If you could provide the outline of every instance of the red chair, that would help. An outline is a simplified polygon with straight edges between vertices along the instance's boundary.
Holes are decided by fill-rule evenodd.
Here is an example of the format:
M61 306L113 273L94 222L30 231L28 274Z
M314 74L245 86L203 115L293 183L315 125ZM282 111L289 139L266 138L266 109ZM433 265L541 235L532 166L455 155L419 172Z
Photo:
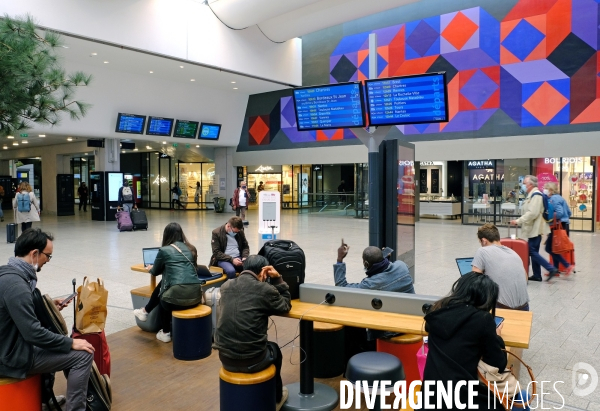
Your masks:
M406 378L405 378L407 386L408 387L412 381L416 380L420 381L421 380L418 368L417 359L416 355L423 342L421 335L409 334L403 334L389 339L377 338L377 352L383 352L391 354L398 358L402 363Z
M40 411L42 406L41 391L41 374L29 376L25 379L17 379L0 377L0 410Z

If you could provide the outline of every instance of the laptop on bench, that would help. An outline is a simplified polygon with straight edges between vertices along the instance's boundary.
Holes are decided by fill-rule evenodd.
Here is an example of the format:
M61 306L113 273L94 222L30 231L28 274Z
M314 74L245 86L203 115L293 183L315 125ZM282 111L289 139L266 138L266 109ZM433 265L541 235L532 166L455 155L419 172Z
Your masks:
M474 258L472 257L468 257L470 258L456 258L456 262L461 276L466 274L472 271L472 263Z

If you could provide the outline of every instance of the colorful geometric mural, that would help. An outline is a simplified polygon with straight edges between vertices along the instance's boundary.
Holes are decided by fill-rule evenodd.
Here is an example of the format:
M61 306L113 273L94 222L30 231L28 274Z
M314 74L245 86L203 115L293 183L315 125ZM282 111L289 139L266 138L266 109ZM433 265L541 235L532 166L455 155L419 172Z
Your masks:
M448 86L449 121L445 123L396 126L405 135L478 131L496 114L501 115L504 127L512 121L511 126L520 128L583 124L600 122L600 0L519 0L500 20L481 7L474 7L343 37L335 47L329 58L329 83L366 80L369 74L369 34L377 33L377 73L379 78L439 71L446 71ZM284 97L279 100L279 119L281 129L291 143L300 143L357 138L350 130L333 130L313 132L297 132L292 97ZM250 144L268 144L268 138L255 138L249 130Z

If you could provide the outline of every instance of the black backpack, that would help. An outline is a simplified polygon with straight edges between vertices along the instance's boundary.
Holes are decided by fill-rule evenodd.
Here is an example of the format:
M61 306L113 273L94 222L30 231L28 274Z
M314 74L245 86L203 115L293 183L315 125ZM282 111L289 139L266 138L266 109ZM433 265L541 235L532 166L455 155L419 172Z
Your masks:
M287 240L276 240L265 243L258 254L265 257L269 262L281 275L284 281L288 284L292 300L299 298L299 288L300 284L304 283L306 266L305 255L303 251L295 242Z

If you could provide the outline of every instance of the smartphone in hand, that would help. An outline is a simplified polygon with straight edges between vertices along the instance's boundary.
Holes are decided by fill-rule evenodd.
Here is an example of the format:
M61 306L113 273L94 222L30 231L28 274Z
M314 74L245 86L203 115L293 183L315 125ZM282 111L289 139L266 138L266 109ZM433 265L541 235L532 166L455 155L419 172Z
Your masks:
M496 316L495 319L496 327L497 329L504 320L504 318L502 317Z
M63 308L67 306L77 295L77 293L73 293L67 297L60 303L60 307Z

